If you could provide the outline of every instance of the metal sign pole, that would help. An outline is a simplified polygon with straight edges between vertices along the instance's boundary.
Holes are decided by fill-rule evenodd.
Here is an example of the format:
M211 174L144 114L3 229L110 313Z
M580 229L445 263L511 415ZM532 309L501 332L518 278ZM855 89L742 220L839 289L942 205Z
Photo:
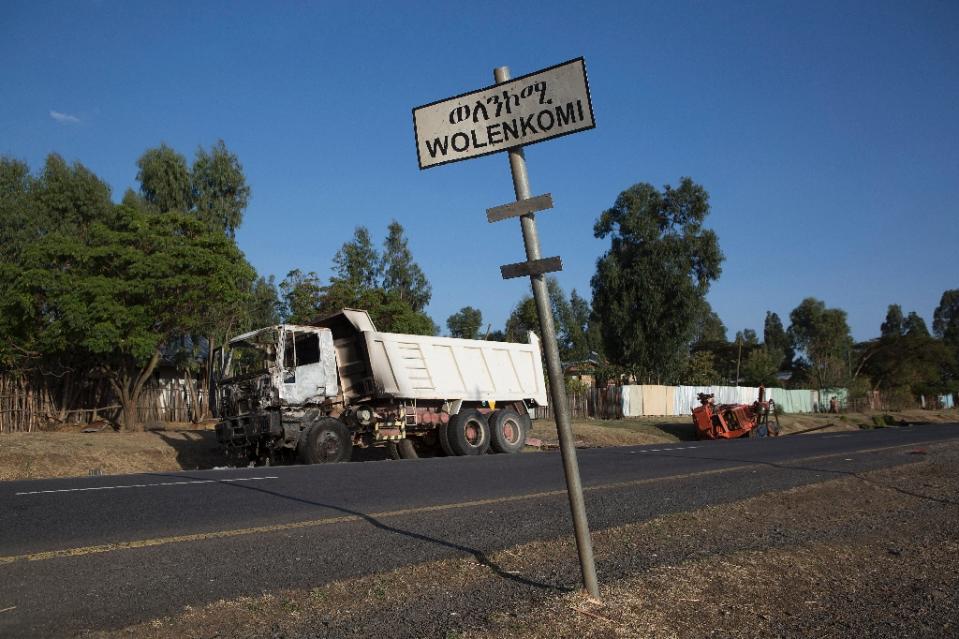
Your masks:
M537 310L545 355L551 397L560 446L584 586L592 597L599 599L600 595L597 582L591 537L588 524L580 476L572 434L563 377L544 272L529 274ZM518 202L532 198L523 148L519 147L508 150L515 195ZM528 264L541 259L540 249L534 213L530 212L520 216L527 259ZM494 69L495 82L500 84L510 79L509 68L504 66Z

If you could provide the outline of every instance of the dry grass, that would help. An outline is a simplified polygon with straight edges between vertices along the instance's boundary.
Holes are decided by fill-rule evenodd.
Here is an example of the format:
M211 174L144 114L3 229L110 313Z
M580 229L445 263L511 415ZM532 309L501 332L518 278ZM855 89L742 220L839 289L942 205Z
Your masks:
M0 435L0 480L28 479L76 476L95 474L115 474L208 468L225 463L215 441L212 430L191 431L177 430L166 432L120 433L105 430L97 433L63 432L7 433Z

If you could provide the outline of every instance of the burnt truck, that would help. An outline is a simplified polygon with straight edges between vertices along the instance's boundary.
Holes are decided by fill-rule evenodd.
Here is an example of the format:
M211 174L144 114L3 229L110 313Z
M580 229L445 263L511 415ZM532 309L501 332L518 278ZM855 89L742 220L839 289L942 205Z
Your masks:
M220 421L216 424L216 439L236 456L255 463L326 463L350 460L354 447L384 446L396 460L438 455L479 455L487 452L516 453L524 447L533 407L548 404L539 339L531 332L527 344L379 332L365 310L347 309L307 325L276 325L239 335L214 354L214 405Z

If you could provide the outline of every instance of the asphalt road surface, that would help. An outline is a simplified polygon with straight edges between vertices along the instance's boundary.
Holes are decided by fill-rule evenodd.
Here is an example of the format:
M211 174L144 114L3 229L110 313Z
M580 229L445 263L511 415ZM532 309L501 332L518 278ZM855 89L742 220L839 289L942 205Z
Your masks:
M0 637L70 636L89 630L120 628L223 598L256 595L282 588L308 588L325 582L453 556L471 555L484 564L487 553L526 542L573 534L559 453L542 453L305 466L201 471L0 483ZM959 425L932 425L778 438L581 450L579 457L591 527L597 529L643 521L666 513L684 511L915 460L915 449L959 438ZM504 573L504 579L523 579Z

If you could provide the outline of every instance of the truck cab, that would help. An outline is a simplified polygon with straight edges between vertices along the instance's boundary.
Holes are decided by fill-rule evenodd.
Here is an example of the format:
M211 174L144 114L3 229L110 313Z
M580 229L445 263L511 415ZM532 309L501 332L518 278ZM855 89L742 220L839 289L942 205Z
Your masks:
M295 448L303 415L313 407L318 408L337 396L339 391L334 347L331 330L321 327L286 324L267 327L237 336L215 353L215 405L221 420L216 427L218 441L222 444L246 448L253 447L266 436L280 440L280 447Z

